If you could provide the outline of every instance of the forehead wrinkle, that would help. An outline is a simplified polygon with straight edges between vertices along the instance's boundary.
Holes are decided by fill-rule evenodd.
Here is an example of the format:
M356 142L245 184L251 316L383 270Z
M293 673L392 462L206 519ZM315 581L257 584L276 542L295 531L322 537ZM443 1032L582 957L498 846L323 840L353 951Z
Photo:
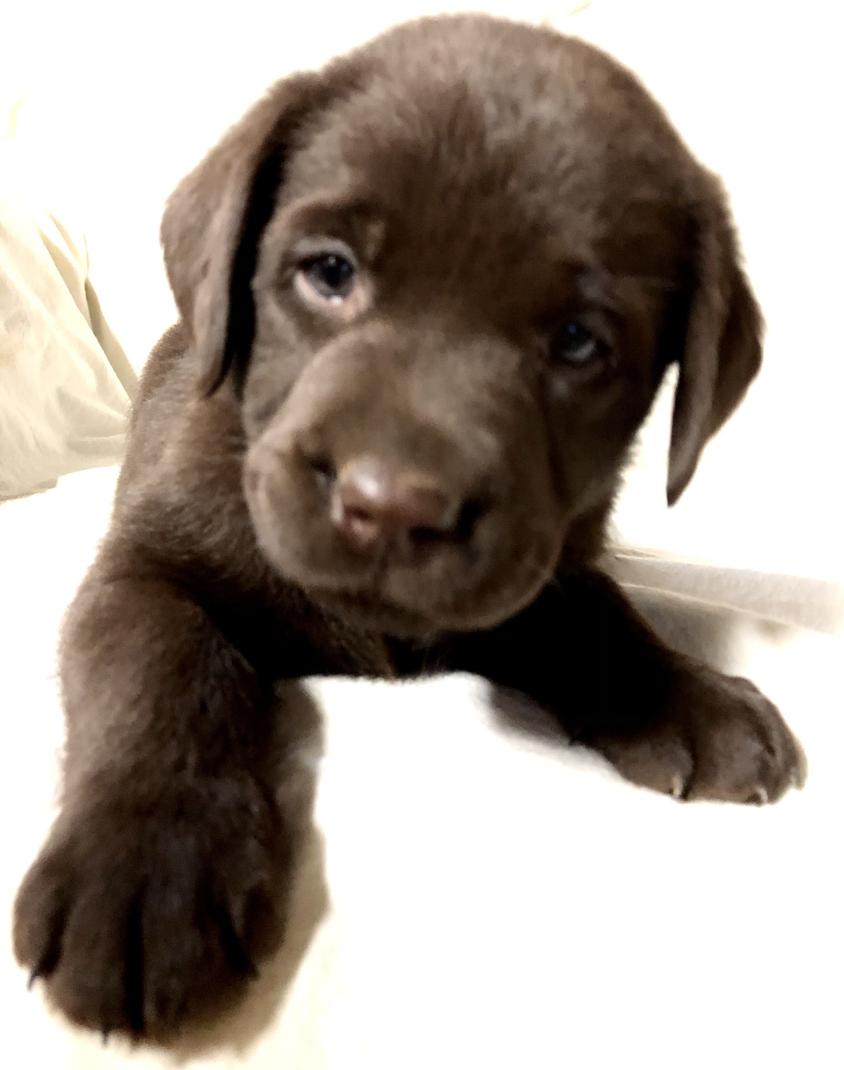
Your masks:
M330 108L311 129L303 147L293 157L290 180L304 191L342 178L345 184L367 183L388 206L416 216L421 223L437 225L442 219L465 221L484 206L496 209L499 228L511 217L519 231L546 228L556 189L562 197L568 184L590 185L572 154L548 149L550 141L560 142L560 131L537 132L532 106L517 122L493 108L476 86L419 79L410 84L399 78L384 86L377 83Z

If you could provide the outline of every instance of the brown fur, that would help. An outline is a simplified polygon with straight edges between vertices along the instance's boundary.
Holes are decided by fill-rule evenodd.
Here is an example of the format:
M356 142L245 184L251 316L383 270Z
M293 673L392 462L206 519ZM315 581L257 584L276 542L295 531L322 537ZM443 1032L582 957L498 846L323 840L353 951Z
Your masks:
M73 1020L97 1028L164 1037L246 976L290 861L285 816L273 802L267 763L275 681L317 673L408 675L433 668L478 672L547 704L571 735L600 749L632 781L686 797L764 802L802 776L799 748L774 707L748 683L723 676L665 649L595 566L621 468L668 364L679 362L667 494L674 502L691 478L704 443L734 409L760 364L760 315L741 269L721 187L692 158L653 101L629 74L590 46L544 31L475 16L411 23L316 73L279 82L177 188L161 227L167 267L182 319L159 343L146 368L110 533L70 612L61 649L68 741L63 812L17 899L16 952ZM302 276L307 254L329 242L352 251L358 266L353 299L318 305ZM573 318L601 339L601 360L583 365L554 358L550 339ZM386 497L369 509L364 468Z

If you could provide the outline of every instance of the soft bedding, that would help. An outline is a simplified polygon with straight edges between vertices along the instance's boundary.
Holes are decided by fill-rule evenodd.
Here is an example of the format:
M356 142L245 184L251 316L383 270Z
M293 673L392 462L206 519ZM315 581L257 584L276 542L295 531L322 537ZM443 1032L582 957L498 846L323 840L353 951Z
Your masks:
M114 462L122 456L127 415L137 378L105 320L89 278L84 238L51 213L48 205L32 195L31 184L12 146L0 142L0 501L47 487L65 473Z

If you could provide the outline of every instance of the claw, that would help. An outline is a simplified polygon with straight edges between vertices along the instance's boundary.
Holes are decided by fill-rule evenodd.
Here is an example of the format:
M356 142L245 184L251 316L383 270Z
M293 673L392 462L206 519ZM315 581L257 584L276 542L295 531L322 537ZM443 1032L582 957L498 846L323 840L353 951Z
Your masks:
M38 967L35 967L31 972L28 979L27 986L27 990L31 991L35 981L39 979L43 975Z
M808 769L805 753L797 742L797 763L792 773L791 780L791 785L801 790L806 782Z
M683 799L685 787L682 776L678 773L673 776L671 782L671 795L676 799Z
M102 1028L101 1033L103 1047L107 1047L108 1045L110 1034L111 1031L107 1028Z
M255 979L258 975L258 971L249 954L240 936L236 931L228 910L218 904L216 912L221 941L230 965L236 973L245 978Z

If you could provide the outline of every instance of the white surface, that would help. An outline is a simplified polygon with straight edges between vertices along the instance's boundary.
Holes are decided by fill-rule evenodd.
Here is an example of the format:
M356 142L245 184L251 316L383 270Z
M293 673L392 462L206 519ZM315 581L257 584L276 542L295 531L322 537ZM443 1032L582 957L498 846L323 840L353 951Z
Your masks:
M245 1008L196 1045L172 1054L135 1051L68 1029L47 1011L10 960L7 925L0 926L0 1004L3 1008L2 1063L79 1070L103 1067L277 1067L384 1070L544 1067L746 1070L758 1066L831 1070L844 1062L839 1020L843 880L839 861L842 722L841 644L829 638L690 610L669 601L660 610L663 626L688 648L725 647L728 665L749 673L777 700L807 748L811 773L806 789L767 809L677 803L622 783L597 757L564 747L537 714L531 730L492 715L482 682L458 676L412 685L326 681L314 690L323 711L326 749L319 768L315 834L299 883L288 946L268 968ZM0 506L0 705L6 737L0 750L0 805L5 816L0 908L7 915L17 883L37 850L52 815L61 722L52 673L56 626L106 522L114 472L99 469L66 478L50 492Z

